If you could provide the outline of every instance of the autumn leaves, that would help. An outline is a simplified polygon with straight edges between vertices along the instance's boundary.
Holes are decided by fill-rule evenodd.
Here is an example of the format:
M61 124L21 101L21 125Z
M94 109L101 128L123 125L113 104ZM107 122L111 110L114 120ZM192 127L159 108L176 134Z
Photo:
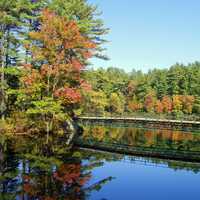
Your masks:
M27 50L32 58L32 62L29 64L24 64L23 70L23 74L20 79L21 81L21 87L19 90L23 96L23 102L26 106L26 112L32 121L36 119L43 120L47 123L48 132L52 130L55 122L69 119L73 111L74 105L80 103L81 99L81 91L89 88L88 84L81 78L81 73L88 58L91 57L95 49L96 45L87 38L81 34L77 25L75 22L64 17L56 15L55 13L45 8L42 13L40 20L40 31L30 32L30 44L26 45Z

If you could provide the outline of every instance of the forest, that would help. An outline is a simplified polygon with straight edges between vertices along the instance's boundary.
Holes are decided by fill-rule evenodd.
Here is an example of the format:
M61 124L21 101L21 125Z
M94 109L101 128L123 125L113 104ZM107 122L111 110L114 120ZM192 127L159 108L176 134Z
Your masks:
M102 36L108 32L99 16L100 14L96 6L90 4L84 0L55 0L51 1L47 0L39 0L35 1L31 0L1 0L0 3L0 51L1 78L0 101L1 128L3 132L18 133L24 133L28 131L32 133L45 132L49 133L55 131L63 133L73 128L74 111L81 105L81 91L87 91L89 86L82 76L82 72L88 64L88 59L93 56L106 59L102 52L101 44L105 42Z
M1 117L0 128L0 132L17 133L38 133L45 132L49 133L55 131L61 134L71 127L75 118L80 115L87 116L144 116L151 117L198 120L200 112L200 63L196 62L186 65L176 64L168 69L155 69L145 73L141 71L133 71L129 73L119 68L114 67L93 69L90 66L90 58L95 57L101 59L108 59L104 51L103 44L107 42L103 37L110 31L104 25L97 6L90 4L85 0L0 0L0 71L1 75L0 86L0 113Z
M156 69L152 70L147 73L140 71L133 70L130 74L121 69L112 67L105 69L101 68L96 70L90 69L84 71L85 80L91 84L93 90L85 96L82 106L83 115L87 113L89 115L93 114L99 116L113 115L115 116L119 115L126 116L147 116L171 118L177 119L179 118L198 119L200 112L200 62L195 62L187 65L176 64L167 69Z

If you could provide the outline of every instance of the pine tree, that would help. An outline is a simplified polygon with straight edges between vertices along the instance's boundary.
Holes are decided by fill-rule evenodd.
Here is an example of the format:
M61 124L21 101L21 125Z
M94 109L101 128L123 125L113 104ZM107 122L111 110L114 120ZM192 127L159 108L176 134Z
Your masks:
M34 2L30 0L0 0L0 11L1 9L0 18L0 31L1 49L0 53L1 73L1 115L3 119L5 115L8 111L9 104L14 104L13 100L16 99L13 95L9 96L7 89L15 89L18 85L18 79L16 76L16 72L12 71L6 68L14 67L18 66L24 60L22 54L23 56L23 47L26 36L30 29L30 26L33 26L33 23L29 23L27 22L33 20L37 17L34 13L39 10L44 2L44 0L36 1Z
M52 0L47 7L57 13L58 15L67 17L68 19L76 21L82 34L87 37L96 44L96 51L97 49L95 56L99 58L106 59L108 58L103 53L104 49L100 46L106 42L106 41L103 36L108 33L109 29L104 27L104 23L103 22L99 17L102 13L98 11L98 7L95 5L89 4L87 0Z

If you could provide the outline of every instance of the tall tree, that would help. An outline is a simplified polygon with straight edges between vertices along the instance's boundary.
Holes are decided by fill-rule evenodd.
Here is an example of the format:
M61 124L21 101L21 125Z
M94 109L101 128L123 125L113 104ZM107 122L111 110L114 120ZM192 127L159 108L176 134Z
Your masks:
M102 53L104 50L101 45L106 42L106 41L103 36L108 33L109 29L104 27L104 23L103 22L99 17L102 13L98 11L98 7L95 5L90 4L87 0L53 0L48 4L48 8L52 10L58 14L58 15L67 17L68 19L76 21L77 24L81 33L82 34L87 37L96 44L96 50L95 56L100 58L107 59L107 56L106 56Z
M5 91L6 86L5 75L5 67L12 61L8 58L10 57L9 55L13 49L9 48L11 47L11 43L16 44L15 42L15 38L12 33L12 36L11 34L11 30L15 30L18 26L18 22L19 16L16 10L16 5L17 5L15 1L7 0L9 1L3 0L1 1L0 2L0 8L1 12L0 15L0 38L1 42L0 43L0 51L1 57L0 55L1 71L1 115L2 119L4 119L6 107L5 101L6 96ZM15 55L16 51L14 47L14 52L12 52L12 54L14 53Z
M48 134L51 131L53 127L54 120L62 121L62 120L66 119L70 120L70 117L73 117L73 108L81 99L81 95L80 93L81 87L84 82L81 78L80 75L84 67L84 60L90 57L95 48L95 44L86 37L82 36L76 23L75 22L64 17L60 17L53 12L47 9L43 11L40 22L41 26L39 31L31 32L29 37L36 42L27 46L33 55L33 64L24 64L24 74L21 79L22 87L20 92L25 95L20 95L19 98L22 97L19 101L23 107L26 107L28 116L39 118L37 119L43 119L46 124L46 130ZM23 97L27 97L25 103L23 103Z
M0 53L1 73L1 115L3 119L8 109L8 105L9 97L6 91L7 87L12 89L18 87L18 81L16 77L16 73L12 74L13 70L7 70L7 68L12 67L19 65L21 61L25 59L23 55L23 46L28 32L33 29L34 23L38 16L40 11L44 5L45 0L32 1L30 0L0 0L0 11L1 9L0 18L0 31L1 49Z

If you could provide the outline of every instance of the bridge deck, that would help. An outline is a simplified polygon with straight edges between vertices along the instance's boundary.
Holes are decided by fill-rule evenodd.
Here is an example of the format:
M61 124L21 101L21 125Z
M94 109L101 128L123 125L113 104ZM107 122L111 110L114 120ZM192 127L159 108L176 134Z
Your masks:
M103 120L124 121L124 120L131 121L136 121L153 122L157 122L168 123L172 123L189 124L195 124L200 125L200 121L193 121L179 120L175 120L161 119L147 118L143 118L127 117L80 117L77 119L90 120Z
M181 129L192 130L200 130L200 121L193 121L177 120L159 119L143 118L125 117L79 117L78 120L84 122L84 121L95 122L113 123L116 122L124 123L133 124L144 127L145 128L155 128L174 129L172 128L183 130Z

